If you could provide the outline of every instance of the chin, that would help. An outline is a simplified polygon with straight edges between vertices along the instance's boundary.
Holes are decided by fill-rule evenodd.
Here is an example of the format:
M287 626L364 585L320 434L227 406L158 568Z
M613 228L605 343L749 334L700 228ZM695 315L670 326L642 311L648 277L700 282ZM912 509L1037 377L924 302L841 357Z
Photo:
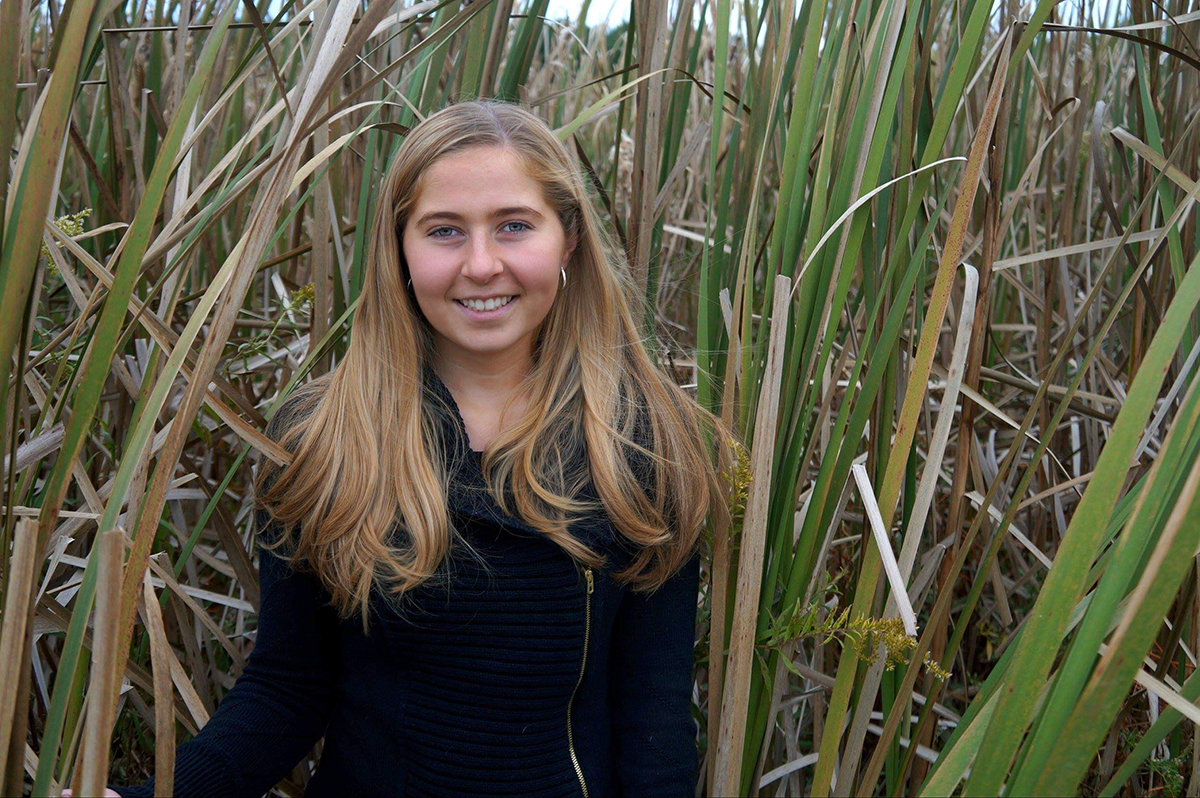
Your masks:
M506 351L518 343L521 337L509 338L498 339L487 337L475 337L455 336L453 340L461 349L480 354L498 354Z

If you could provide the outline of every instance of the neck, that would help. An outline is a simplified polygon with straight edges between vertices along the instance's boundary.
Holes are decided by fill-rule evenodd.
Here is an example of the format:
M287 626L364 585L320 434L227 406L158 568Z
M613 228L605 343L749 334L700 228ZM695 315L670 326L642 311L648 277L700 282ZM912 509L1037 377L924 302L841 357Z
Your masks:
M441 348L436 354L432 366L442 381L459 400L482 406L493 405L499 406L516 390L532 370L533 363L530 351L512 350L501 353L472 353L450 352Z

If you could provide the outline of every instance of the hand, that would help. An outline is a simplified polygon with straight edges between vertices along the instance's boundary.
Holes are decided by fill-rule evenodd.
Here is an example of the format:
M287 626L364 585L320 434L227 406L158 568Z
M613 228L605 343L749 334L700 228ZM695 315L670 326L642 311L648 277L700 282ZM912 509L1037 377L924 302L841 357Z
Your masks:
M110 789L106 789L103 796L106 798L121 798L120 794ZM68 788L63 790L62 794L62 798L72 798L73 792Z

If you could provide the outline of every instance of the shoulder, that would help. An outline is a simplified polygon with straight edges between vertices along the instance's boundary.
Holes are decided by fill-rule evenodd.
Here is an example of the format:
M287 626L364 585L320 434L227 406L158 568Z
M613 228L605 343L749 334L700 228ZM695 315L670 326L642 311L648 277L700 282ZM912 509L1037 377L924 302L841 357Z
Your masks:
M299 386L281 400L265 427L264 434L273 441L279 443L288 431L313 413L326 391L330 375L326 374Z
M621 442L626 460L631 470L645 490L652 486L654 474L653 454L657 449L650 409L644 400L630 401L625 413L633 415L628 437L635 445Z
M326 381L323 377L300 386L280 401L264 428L264 435L294 455L297 448L297 438L287 434L312 413L322 395ZM262 455L253 475L253 492L257 498L265 493L287 467L281 465ZM261 502L254 500L254 519L260 542L277 537L282 531L279 523Z
M296 454L299 435L291 432L302 424L317 408L326 391L330 375L327 374L299 386L278 402L263 430L266 437L292 454ZM257 471L264 474L267 479L275 478L284 467L263 455L260 459ZM256 484L260 481L256 473Z

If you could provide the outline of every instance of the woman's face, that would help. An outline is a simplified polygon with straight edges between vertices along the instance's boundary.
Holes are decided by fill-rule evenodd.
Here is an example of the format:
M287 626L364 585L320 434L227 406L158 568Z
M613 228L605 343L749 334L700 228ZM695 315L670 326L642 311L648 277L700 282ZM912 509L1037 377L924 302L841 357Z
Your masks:
M425 169L423 187L402 231L402 245L417 303L434 330L441 355L459 358L510 356L522 361L532 350L534 332L550 310L560 285L560 273L573 249L554 210L546 202L540 185L528 176L515 156L502 147L480 146L441 157Z

